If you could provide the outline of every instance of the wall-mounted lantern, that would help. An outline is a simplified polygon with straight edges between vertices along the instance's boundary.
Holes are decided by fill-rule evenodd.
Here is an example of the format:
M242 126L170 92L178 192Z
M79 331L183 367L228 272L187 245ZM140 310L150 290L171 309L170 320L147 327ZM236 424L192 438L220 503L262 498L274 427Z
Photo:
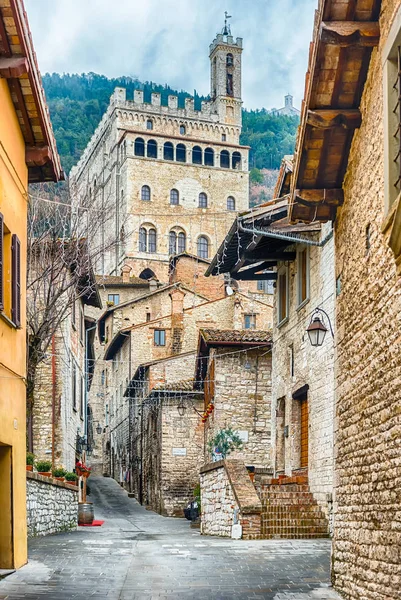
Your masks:
M101 434L103 429L101 425L100 426L100 422L98 422L98 424L96 428L96 431L99 436Z
M323 344L326 334L328 330L325 324L324 320L323 315L325 315L327 319L332 337L334 338L334 335L329 316L324 310L320 308L316 308L312 315L310 324L307 329L308 336L310 341L311 345L315 347L319 347Z
M185 415L186 407L181 399L179 406L178 404L177 409L180 417L183 417Z

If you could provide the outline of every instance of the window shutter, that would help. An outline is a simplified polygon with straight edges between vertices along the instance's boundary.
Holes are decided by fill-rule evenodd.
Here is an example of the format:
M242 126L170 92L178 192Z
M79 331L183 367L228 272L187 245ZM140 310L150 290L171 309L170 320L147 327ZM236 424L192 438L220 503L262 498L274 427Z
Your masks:
M3 268L4 262L4 223L3 216L0 212L0 311L4 310L4 266Z
M21 327L21 291L20 262L20 242L16 234L12 234L12 239L12 321L17 327Z

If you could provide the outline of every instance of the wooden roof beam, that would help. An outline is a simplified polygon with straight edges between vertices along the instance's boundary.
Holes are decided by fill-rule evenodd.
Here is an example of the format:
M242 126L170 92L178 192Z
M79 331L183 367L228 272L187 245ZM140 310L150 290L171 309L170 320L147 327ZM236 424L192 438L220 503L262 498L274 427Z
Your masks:
M342 188L335 188L333 189L299 189L295 191L296 200L302 204L307 205L315 205L321 203L338 206L342 205L344 200L344 193Z
M325 22L321 23L320 36L321 41L326 44L331 44L344 47L357 45L367 47L374 47L378 45L380 37L380 28L378 22L369 22L357 21L353 22L341 21L333 21L331 22Z
M49 146L27 146L26 148L25 157L26 163L29 167L34 166L42 166L51 161L52 159L51 150Z
M27 58L21 57L23 58L0 58L0 77L5 79L18 78L22 75L27 74L29 70L29 64Z
M277 279L277 273L252 274L243 273L245 274L240 273L232 274L232 278L239 281L266 281L264 280L272 281L276 281Z
M361 124L361 114L359 109L323 109L321 110L308 110L307 115L307 124L319 129L328 129L337 127L341 127L351 129L359 128Z
M296 256L296 252L288 252L278 251L275 253L271 251L266 252L262 249L258 249L249 253L245 252L245 258L248 260L256 259L260 260L273 261L290 261L295 260ZM289 238L288 245L292 243Z

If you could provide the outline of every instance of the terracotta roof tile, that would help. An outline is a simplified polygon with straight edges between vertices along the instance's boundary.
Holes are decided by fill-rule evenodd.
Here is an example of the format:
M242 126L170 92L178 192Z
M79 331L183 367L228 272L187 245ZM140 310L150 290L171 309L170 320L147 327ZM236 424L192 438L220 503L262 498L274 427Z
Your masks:
M201 329L200 332L204 340L208 344L223 344L227 343L234 344L248 343L263 344L268 344L272 342L272 336L270 331L249 329L237 330L227 330L205 329Z

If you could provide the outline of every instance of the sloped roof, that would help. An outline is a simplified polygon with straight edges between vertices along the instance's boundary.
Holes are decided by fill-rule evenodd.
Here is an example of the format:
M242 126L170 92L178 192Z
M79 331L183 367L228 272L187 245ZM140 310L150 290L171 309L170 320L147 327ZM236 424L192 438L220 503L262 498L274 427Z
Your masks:
M188 380L182 380L177 382L167 383L160 383L154 386L151 391L164 391L168 392L175 391L185 391L189 392L193 391L194 383L194 379Z
M102 285L106 287L110 286L123 287L135 286L144 287L149 287L149 281L140 278L135 276L131 276L128 282L124 282L122 276L106 275L97 275L96 278L98 285L101 286Z
M200 329L200 335L208 346L227 345L246 345L250 344L255 345L269 345L272 341L272 336L270 331L249 329L235 330L226 330L206 329Z

